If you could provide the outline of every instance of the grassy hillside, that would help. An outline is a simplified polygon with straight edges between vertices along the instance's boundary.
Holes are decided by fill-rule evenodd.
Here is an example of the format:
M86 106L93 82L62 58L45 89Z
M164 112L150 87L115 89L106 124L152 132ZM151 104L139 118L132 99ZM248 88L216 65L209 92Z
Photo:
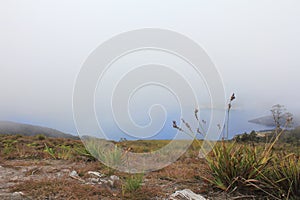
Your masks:
M57 130L45 127L31 125L5 121L0 121L0 134L13 135L18 135L16 134L27 136L33 136L38 135L40 134L48 137L59 138L64 138L79 139L78 137L68 134L62 132Z

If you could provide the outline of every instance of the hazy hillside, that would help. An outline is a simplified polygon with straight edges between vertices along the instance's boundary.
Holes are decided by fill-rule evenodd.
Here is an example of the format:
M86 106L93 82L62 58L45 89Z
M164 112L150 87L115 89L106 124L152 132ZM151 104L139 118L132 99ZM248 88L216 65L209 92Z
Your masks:
M270 127L275 127L275 125L273 117L271 115L269 116L265 116L258 118L250 120L248 121L251 123L258 124ZM294 115L293 120L293 121L291 125L293 128L297 128L296 127L300 126L300 121L298 115L296 118ZM285 120L284 117L281 121L281 124L285 124Z
M57 130L45 127L31 125L18 123L5 121L0 121L0 134L5 134L14 135L18 134L26 136L34 136L40 134L42 134L48 137L59 138L67 138L78 139L78 137L68 134L62 132Z

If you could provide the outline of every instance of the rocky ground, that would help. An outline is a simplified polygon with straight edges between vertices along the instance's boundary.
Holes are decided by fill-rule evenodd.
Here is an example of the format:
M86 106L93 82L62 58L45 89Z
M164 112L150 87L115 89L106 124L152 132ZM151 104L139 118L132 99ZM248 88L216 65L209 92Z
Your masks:
M213 187L204 177L209 177L210 174L206 160L198 158L199 148L196 143L192 145L188 151L175 162L164 168L157 171L137 175L125 173L110 169L94 158L86 151L82 143L78 140L66 139L47 138L43 136L30 137L17 135L11 136L0 135L0 200L9 200L30 199L34 200L71 199L110 199L114 200L121 199L164 200L171 199L169 200L187 199L192 200L217 199L256 199L252 196L245 196L237 194L226 194ZM137 142L130 141L117 144L122 148L127 149L130 147L131 151L138 152L147 152L165 145L169 142L167 141L141 141Z
M14 186L21 184L26 183L30 184L30 182L38 182L42 180L47 180L51 181L64 180L69 177L71 170L78 164L74 163L69 163L65 161L48 160L42 161L33 161L27 160L29 161L19 160L13 160L0 163L0 199L30 199L24 191L14 191Z
M116 172L117 175L105 173L105 174L98 170L99 168L95 162L73 162L61 160L44 160L40 161L28 160L6 160L0 162L0 199L6 200L29 199L169 199L173 192L187 188L191 189L197 193L202 192L199 186L201 182L196 179L184 180L183 177L176 179L176 170L172 172L175 166L170 166L168 174L164 170L147 174L144 174L142 186L138 190L128 192L123 190L122 185L124 178L123 174Z

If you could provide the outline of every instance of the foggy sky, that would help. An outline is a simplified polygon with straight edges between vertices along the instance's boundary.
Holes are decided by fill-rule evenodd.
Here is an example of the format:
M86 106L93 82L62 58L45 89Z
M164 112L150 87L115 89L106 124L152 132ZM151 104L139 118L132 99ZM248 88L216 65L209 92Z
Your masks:
M300 113L299 99L300 67L300 2L296 0L277 1L255 0L249 1L243 0L213 1L180 1L168 0L164 1L152 0L147 2L135 0L121 1L76 1L72 0L54 1L29 1L3 0L0 5L0 119L42 125L68 132L76 132L72 116L72 97L73 85L83 63L90 53L100 44L114 35L131 30L148 27L168 29L181 33L191 38L204 48L220 72L228 97L234 91L237 95L234 109L243 110L252 110L261 115L267 114L271 106L278 103L283 104L293 113Z

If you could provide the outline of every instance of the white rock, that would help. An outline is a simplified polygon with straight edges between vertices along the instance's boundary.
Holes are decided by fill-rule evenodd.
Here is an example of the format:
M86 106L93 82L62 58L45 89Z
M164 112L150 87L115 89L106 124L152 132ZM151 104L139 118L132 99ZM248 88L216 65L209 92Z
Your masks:
M98 180L102 183L107 184L108 182L108 181L104 179L102 179Z
M98 183L99 181L99 179L97 178L91 178L91 181L95 183Z
M95 184L99 183L99 179L97 178L90 178L88 179L90 183L94 183Z
M117 181L121 179L117 176L115 175L111 175L113 176L110 176L110 180L108 180L109 183L111 187L114 187Z
M77 177L78 175L78 173L74 170L71 172L70 172L69 176L73 177Z
M110 180L114 181L119 180L119 177L115 175L111 175L110 178Z
M92 171L88 171L88 174L93 175L99 177L103 177L104 175L99 172Z
M196 194L190 190L189 189L185 189L183 190L177 191L171 195L169 199L172 200L205 200L207 199L202 196L197 194Z
M11 195L16 196L23 196L25 194L22 192L15 192Z
M82 182L86 182L81 178L79 177L78 173L74 170L68 175L72 178L78 180Z

